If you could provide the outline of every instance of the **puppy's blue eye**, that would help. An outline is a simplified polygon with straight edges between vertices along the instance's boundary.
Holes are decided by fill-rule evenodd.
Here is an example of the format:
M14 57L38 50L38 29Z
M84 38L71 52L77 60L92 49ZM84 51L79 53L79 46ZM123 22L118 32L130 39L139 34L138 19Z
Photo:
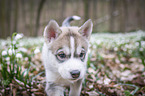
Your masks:
M66 56L64 52L62 51L60 52L55 56L59 59L57 60L64 61L66 58Z
M66 58L66 56L63 52L62 54L58 54L59 57L63 59L64 58Z
M79 59L84 59L85 57L85 51L82 51L79 56L81 58Z
M80 55L81 59L84 55L84 53L81 53Z

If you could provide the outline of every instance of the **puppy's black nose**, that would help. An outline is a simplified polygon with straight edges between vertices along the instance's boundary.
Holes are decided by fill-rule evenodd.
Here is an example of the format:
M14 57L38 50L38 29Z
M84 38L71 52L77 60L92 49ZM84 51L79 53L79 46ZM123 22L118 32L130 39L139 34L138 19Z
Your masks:
M76 79L77 78L80 76L80 71L78 70L74 70L70 72L71 76Z

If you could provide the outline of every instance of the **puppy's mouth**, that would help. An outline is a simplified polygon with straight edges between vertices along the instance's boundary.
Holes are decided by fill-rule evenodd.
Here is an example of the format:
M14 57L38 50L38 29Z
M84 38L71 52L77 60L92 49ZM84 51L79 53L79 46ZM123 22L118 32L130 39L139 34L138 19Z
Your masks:
M73 79L69 79L72 80L79 80L77 79L71 78Z
M80 78L72 78L67 80L70 80L68 81L74 82L78 81Z

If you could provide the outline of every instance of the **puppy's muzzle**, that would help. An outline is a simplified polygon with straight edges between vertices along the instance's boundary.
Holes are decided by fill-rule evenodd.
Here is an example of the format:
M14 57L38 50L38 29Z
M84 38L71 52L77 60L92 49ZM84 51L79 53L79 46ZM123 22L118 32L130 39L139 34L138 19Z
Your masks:
M77 79L80 75L80 71L78 70L74 70L70 72L70 73L72 77L72 78Z

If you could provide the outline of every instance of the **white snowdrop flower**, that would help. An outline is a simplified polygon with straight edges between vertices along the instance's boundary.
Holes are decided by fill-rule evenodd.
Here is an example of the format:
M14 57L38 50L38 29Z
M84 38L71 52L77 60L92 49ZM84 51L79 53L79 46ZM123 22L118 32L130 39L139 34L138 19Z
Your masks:
M93 85L89 85L90 90L92 87L93 89Z
M88 49L88 53L91 53L91 51L92 50Z
M10 61L5 62L9 65L10 63Z
M91 44L88 45L90 49L91 45Z
M139 46L139 42L136 42L135 45L138 46Z
M126 44L125 47L128 48L129 46L130 45Z
M132 50L129 50L130 55L132 52Z
M12 50L10 48L8 51L9 55L12 55Z
M24 43L21 42L20 44L19 42L19 46L24 46Z
M16 41L11 42L14 44L16 44Z
M27 61L28 61L29 58L27 57L26 56L24 60Z
M7 55L7 51L3 50L5 51L2 51L2 56L3 56Z
M99 45L101 42L101 40L98 40L95 42Z
M16 56L18 58L22 58L22 54L21 53L17 53Z
M109 78L105 78L104 83L104 84L108 85L111 81Z
M125 48L123 48L123 51L127 51L127 49Z
M15 40L21 39L23 36L23 34L18 34L15 36Z
M97 80L98 85L99 84L103 84L103 80Z
M13 55L11 54L14 53L14 48L13 50L11 49L8 50L9 55Z
M138 49L141 51L143 51L143 48Z
M127 46L129 47L127 48L132 49L132 46L130 45Z
M118 49L119 48L115 47L114 50L117 51Z
M96 45L93 45L93 49L96 49Z
M10 45L10 48L12 48L12 45Z
M21 46L18 50L23 52L27 52L27 49L22 47Z
M10 60L10 57L8 57L4 58L8 61Z
M18 47L18 44L14 45L17 47Z
M141 41L141 45L144 46L145 45L145 41Z
M34 51L34 54L36 54L40 52L40 51L37 47Z
M6 42L4 41L0 43L2 44L0 45L5 46L6 44Z

